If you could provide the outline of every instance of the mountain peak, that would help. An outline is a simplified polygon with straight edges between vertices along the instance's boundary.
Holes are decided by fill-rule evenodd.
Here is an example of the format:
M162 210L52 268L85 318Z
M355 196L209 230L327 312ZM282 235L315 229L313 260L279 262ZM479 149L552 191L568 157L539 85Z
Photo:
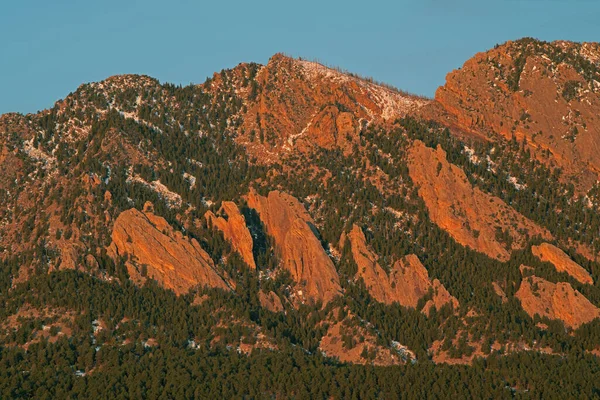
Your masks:
M459 69L447 74L446 84L438 89L435 96L436 107L441 105L442 115L435 116L462 130L484 136L487 140L497 140L499 135L507 139L514 138L527 144L533 152L581 178L574 182L585 192L596 182L600 168L600 120L597 115L600 108L600 43L578 43L565 41L545 42L529 38L507 42L486 52L476 54Z
M390 122L428 104L431 100L411 95L394 88L340 69L326 66L318 62L294 58L278 53L271 57L267 65L254 70L253 80L250 90L237 88L236 92L243 97L245 111L242 117L243 123L238 132L238 142L244 145L259 162L270 163L293 151L305 152L316 147L325 148L340 147L348 151L358 139L358 133L369 124ZM239 70L234 75L247 75ZM241 64L240 69L247 68Z

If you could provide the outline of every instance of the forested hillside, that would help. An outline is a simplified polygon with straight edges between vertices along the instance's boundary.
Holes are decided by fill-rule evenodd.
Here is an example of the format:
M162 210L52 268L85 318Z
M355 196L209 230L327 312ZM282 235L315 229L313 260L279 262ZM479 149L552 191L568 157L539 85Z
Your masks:
M522 39L477 55L451 74L434 99L419 97L347 72L277 54L265 65L249 63L218 73L201 85L175 86L145 76L123 75L84 85L40 114L0 116L0 300L0 397L72 398L240 398L435 398L451 393L458 398L592 398L600 395L600 197L595 149L600 111L600 53L597 45Z

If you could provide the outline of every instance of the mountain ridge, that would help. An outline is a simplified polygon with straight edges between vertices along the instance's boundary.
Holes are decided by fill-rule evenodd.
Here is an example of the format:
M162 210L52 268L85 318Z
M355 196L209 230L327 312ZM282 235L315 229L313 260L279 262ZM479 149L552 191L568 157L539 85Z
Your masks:
M317 63L275 54L265 66L248 62L215 74L203 84L181 87L141 75L122 75L83 85L49 109L36 114L0 115L0 250L7 315L17 315L25 301L21 291L29 284L36 288L26 301L64 308L62 293L45 289L59 286L62 279L90 290L116 291L111 300L132 303L131 292L181 304L180 321L161 325L135 313L141 327L124 324L126 312L93 308L94 319L106 320L105 347L126 341L195 348L244 348L243 352L286 351L296 346L309 353L362 365L390 365L437 362L478 364L477 358L501 358L524 352L571 357L570 350L585 357L600 348L599 319L575 314L585 309L595 317L600 300L600 236L600 186L595 154L600 96L594 83L600 61L600 46L524 39L476 55L451 74L433 99L420 98ZM572 140L558 135L573 125L580 133ZM545 297L552 298L553 310L541 310ZM569 110L576 122L557 122ZM541 298L535 282L545 288ZM561 113L547 105L560 104Z

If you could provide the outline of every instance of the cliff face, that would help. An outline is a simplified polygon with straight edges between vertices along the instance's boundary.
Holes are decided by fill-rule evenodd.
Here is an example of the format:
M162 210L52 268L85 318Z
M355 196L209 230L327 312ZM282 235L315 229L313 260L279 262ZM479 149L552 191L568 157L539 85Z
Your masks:
M523 248L530 237L540 236L547 239L551 237L550 233L517 212L498 198L490 195L471 185L463 170L447 161L445 151L440 147L433 149L426 147L422 141L415 141L409 152L409 172L411 178L419 188L418 193L425 203L432 221L451 235L457 242L498 260L505 261L509 259L512 250Z
M272 312L283 312L284 308L280 298L277 294L271 291L267 292L260 290L259 293L259 300L262 307Z
M155 280L164 287L174 290L178 294L184 294L194 287L199 286L207 286L229 290L229 286L217 272L210 256L202 249L197 241L186 237L180 232L173 229L164 218L154 215L147 204L143 213L136 209L132 209L122 212L116 219L112 233L112 242L108 252L115 257L122 256L128 257L127 266L130 276L138 281L143 280L146 272L148 277Z
M243 76L253 74L256 82L253 86L240 91L246 105L246 110L242 116L243 122L237 139L258 162L268 164L291 152L305 152L317 147L331 149L336 147L350 152L352 144L358 141L358 133L367 123L390 121L414 111L429 103L428 100L409 95L339 71L314 62L294 59L277 53L269 60L268 64L250 72L246 72L247 65L239 66L236 75ZM218 74L214 85L216 90L224 83Z
M432 306L438 309L451 302L454 308L458 308L458 300L449 294L443 285L436 278L432 283L426 269L415 255L408 255L394 263L389 274L378 264L376 255L368 248L364 234L360 227L355 224L346 239L350 241L353 257L358 267L357 278L362 278L369 292L377 301L388 304L395 302L408 307L416 308L418 301L432 289L434 297L426 303L423 311L428 314Z
M542 261L546 261L553 264L557 271L567 273L580 282L584 284L593 284L593 280L589 272L572 260L570 259L568 255L558 248L547 243L540 244L542 245L532 247L532 253Z
M523 280L516 296L521 302L523 308L532 318L535 314L552 319L557 319L563 321L566 326L576 329L582 324L587 323L600 316L600 310L578 291L573 289L569 283L561 282L554 284L536 276L532 276Z
M139 285L150 278L182 295L199 286L237 290L223 301L201 292L192 303L208 313L230 313L243 300L253 316L258 306L281 314L275 317L291 327L278 343L303 341L312 352L320 338L320 350L343 361L387 365L404 361L401 352L380 343L398 332L369 307L371 301L420 309L425 315L450 304L456 312L434 316L440 322L440 347L451 323L488 336L503 335L510 322L497 320L497 329L490 333L489 318L499 314L500 301L485 302L495 293L508 308L514 296L512 284L521 261L515 251L529 248L533 237L577 248L590 259L590 271L597 271L597 218L600 190L577 202L565 186L545 185L537 161L504 139L514 137L539 160L563 168L581 190L596 180L599 79L594 78L598 45L536 44L511 43L477 56L451 75L432 102L312 62L276 55L265 66L246 64L220 72L203 84L178 87L141 76L119 76L82 86L51 109L29 116L0 115L0 264L13 287L41 271L75 269L117 283L121 278L106 258L105 246L116 261L123 257L132 280ZM598 316L598 309L567 283L554 284L535 277L524 280L517 295L527 313L557 318L574 328ZM595 302L599 295L591 274L553 245L533 246L532 253L587 285L577 288ZM359 270L341 285L337 270L337 238L350 229L340 242L348 244ZM459 244L506 263L491 272L486 258L478 257L444 236L431 254L430 222L434 222ZM224 271L212 261L230 257L229 247L238 253L252 271ZM448 269L462 279L442 278L461 299L461 304L420 262ZM359 315L334 319L310 306L321 302L334 307L351 307ZM193 228L204 217L232 246L222 246L214 231L199 229L193 232L203 246L174 226ZM505 174L519 168L537 179L505 180ZM370 247L360 226L377 234L378 254ZM418 120L423 115L454 128L449 132ZM351 297L361 279L371 295L361 299ZM155 213L149 203L142 212L130 207L148 200L157 205ZM427 143L442 143L435 149L413 139L428 136ZM294 283L278 278L281 271L289 271ZM212 311L205 308L221 302L230 304ZM482 147L471 135L493 143ZM245 199L252 210L237 208ZM405 329L421 329L407 320ZM306 304L298 314L289 308ZM251 324L270 323L271 318L255 321ZM380 333L372 327L385 323ZM388 266L379 260L385 254Z
M230 242L235 250L242 256L242 258L251 269L256 269L256 266L253 254L253 242L252 237L248 228L244 217L240 212L236 204L225 200L216 215L210 211L205 214L205 218L214 226L222 232L226 240Z
M435 96L435 102L425 113L449 125L495 140L495 134L524 141L541 158L543 151L548 151L552 162L565 169L570 175L579 177L574 183L584 191L597 181L600 170L600 45L596 43L583 43L559 42L547 43L524 39L516 42L509 42L489 51L477 54L459 69L448 74L445 85L439 88Z
M265 198L252 190L248 196L248 205L256 210L265 226L268 234L274 238L277 251L279 252L283 267L290 271L297 285L296 295L302 300L321 301L326 304L340 293L341 289L336 269L311 228L313 221L300 202L293 197L281 192L273 191Z

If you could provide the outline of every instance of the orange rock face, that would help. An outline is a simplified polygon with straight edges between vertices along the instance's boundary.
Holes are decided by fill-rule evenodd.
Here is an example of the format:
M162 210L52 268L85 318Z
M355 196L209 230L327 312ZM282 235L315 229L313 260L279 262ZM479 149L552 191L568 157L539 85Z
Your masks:
M523 248L528 238L522 232L532 236L539 236L547 239L551 237L550 233L514 210L497 197L490 195L471 185L463 170L447 161L445 152L439 145L437 149L428 148L422 141L415 141L409 152L409 173L412 180L419 188L418 193L425 203L432 221L452 236L457 242L498 260L505 261L509 259L511 250Z
M277 294L271 291L267 292L260 290L259 293L259 300L262 307L270 311L275 312L280 312L284 311L284 308L280 298Z
M207 286L229 290L229 286L216 270L213 262L209 255L202 249L197 241L183 236L181 232L175 230L161 217L155 215L145 207L145 211L141 212L136 209L132 209L122 212L115 221L112 236L113 241L108 252L114 256L125 256L130 259L127 263L128 271L131 276L140 280L141 271L146 269L148 277L155 280L164 287L172 289L178 294L186 293L195 286Z
M593 284L593 280L589 272L572 260L570 259L568 255L558 248L548 243L544 243L540 245L532 247L532 253L542 261L552 263L558 272L565 272L572 276L575 279L584 284Z
M398 365L404 363L398 355L393 354L391 350L377 345L376 338L369 336L365 337L365 342L355 345L351 348L345 348L342 336L348 334L343 330L347 328L341 323L336 323L329 328L326 335L322 338L319 346L319 350L329 357L334 357L343 362L357 364L371 364L381 366ZM374 352L375 356L374 360L370 362L362 355L365 348ZM354 335L352 340L357 341Z
M408 360L415 359L414 353L405 347L397 343L389 347L386 347L379 344L375 333L360 325L354 316L350 315L340 322L335 317L339 311L337 308L333 313L328 331L322 338L319 345L319 350L327 356L336 358L342 362L365 365L370 364L380 366L400 365L406 363Z
M532 276L523 280L516 296L521 302L523 308L532 318L535 314L552 319L557 319L563 321L566 326L576 329L581 325L589 322L596 318L600 317L600 310L579 292L573 289L569 283L561 282L554 284L536 276Z
M256 74L256 90L248 88L238 93L245 98L246 111L242 115L243 123L236 140L245 146L250 154L256 157L259 162L267 164L278 160L281 156L293 152L310 150L316 146L326 148L338 147L350 151L352 143L358 141L358 133L364 123L389 121L418 109L430 101L394 90L313 62L294 59L277 53L269 61L267 65L259 68ZM237 69L236 74L244 75L246 66L242 64ZM221 80L216 76L215 91Z
M239 209L234 202L225 201L216 215L210 211L205 214L205 218L209 221L222 232L226 240L230 242L235 250L240 254L248 266L252 269L257 269L253 255L253 241L249 230L248 230L244 216L240 213Z
M443 285L436 278L432 283L426 269L415 255L408 255L394 264L389 274L378 264L376 255L368 248L364 234L360 227L354 225L347 238L351 243L352 255L358 267L357 278L362 278L369 292L377 301L388 304L396 302L403 306L415 308L419 300L432 288L434 295L426 304L423 310L427 315L432 307L439 309L446 304L451 303L456 309L459 305L457 299L450 295Z
M436 119L466 131L481 134L493 140L496 133L510 139L513 135L519 140L526 140L530 149L539 154L544 150L549 150L552 159L569 174L580 177L574 184L585 190L595 183L600 173L600 71L600 45L596 43L580 43L562 42L545 43L522 40L517 42L510 42L489 51L477 54L460 68L446 75L446 84L438 89L435 96L435 102L427 111L437 108L444 110Z
M439 309L447 304L451 304L455 310L458 308L459 304L458 300L448 292L448 291L438 279L434 279L432 284L433 292L433 298L427 302L424 306L422 311L428 316L432 308Z
M281 259L283 267L290 271L297 284L297 290L296 294L301 300L322 301L326 304L340 293L341 289L336 269L309 225L313 223L312 219L299 201L293 197L284 193L276 191L270 192L268 197L261 196L252 190L248 196L248 205L256 210L265 226L268 234L274 238L276 247Z
M504 303L508 302L508 299L504 291L497 282L492 282L492 286L496 294L501 298L503 304Z

